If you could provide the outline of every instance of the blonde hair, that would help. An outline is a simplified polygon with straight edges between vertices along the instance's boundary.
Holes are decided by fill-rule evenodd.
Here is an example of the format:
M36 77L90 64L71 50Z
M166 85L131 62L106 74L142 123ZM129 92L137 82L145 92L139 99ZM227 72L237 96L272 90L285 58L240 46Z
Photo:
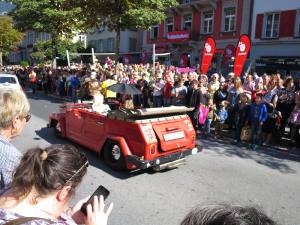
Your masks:
M5 89L1 89L0 92L0 130L6 128L10 126L14 118L19 117L25 117L28 113L30 109L30 106L28 100L23 91L19 90Z

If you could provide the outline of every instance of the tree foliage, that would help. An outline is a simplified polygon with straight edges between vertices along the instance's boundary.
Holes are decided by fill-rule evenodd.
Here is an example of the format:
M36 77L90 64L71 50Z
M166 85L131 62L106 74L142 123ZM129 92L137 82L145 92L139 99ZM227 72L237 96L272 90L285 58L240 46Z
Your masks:
M38 41L34 46L32 54L31 52L31 56L36 62L41 63L46 63L52 60L52 44L50 40L46 41ZM67 39L62 39L64 40L59 40L57 44L57 54L61 60L65 60L67 59L66 50L67 50L71 53L76 53L81 52L84 47L82 42L78 42L74 43ZM76 59L78 57L75 55L70 55L70 60Z
M161 23L161 21L165 19L165 13L167 8L177 5L177 0L99 0L75 0L76 4L81 6L84 19L86 24L91 27L99 25L101 23L107 27L112 31L116 31L117 37L116 54L119 51L118 46L120 31L128 29L149 29L153 25Z
M1 53L6 54L13 50L13 49L17 47L17 46L21 41L23 37L23 34L14 28L12 18L7 16L1 16L0 19L0 52L3 52Z
M13 0L13 2L16 6L16 7L12 14L18 28L24 31L29 30L44 32L51 34L52 58L54 58L57 54L59 41L66 38L72 38L76 34L84 29L85 22L82 19L82 15L80 6L75 6L73 0Z

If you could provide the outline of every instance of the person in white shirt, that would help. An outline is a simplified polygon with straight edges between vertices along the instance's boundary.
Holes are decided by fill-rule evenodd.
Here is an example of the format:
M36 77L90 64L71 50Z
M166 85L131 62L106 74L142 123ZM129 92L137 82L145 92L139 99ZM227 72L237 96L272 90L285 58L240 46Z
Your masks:
M163 74L159 73L156 78L156 80L153 84L152 86L153 88L153 107L162 107L163 105L163 89L165 84L164 83L162 79L162 75Z

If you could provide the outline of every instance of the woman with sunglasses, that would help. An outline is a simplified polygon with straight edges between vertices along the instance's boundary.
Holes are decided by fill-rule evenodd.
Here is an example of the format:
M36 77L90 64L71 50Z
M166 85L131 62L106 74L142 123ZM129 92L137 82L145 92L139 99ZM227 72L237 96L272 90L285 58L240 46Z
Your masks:
M81 200L72 208L68 208L69 201L74 194L77 187L78 187L87 171L88 163L87 158L74 147L70 145L52 145L44 149L37 148L27 151L22 158L14 174L11 186L0 198L0 225L18 224L39 225L51 224L70 225L78 224L95 225L106 225L108 219L113 207L111 203L106 211L105 208L103 197L94 197L93 205L89 204L87 207L87 215L84 215L80 210L82 206L89 198Z
M25 125L30 119L29 110L30 108L29 103L25 95L22 91L18 90L14 90L5 88L1 88L0 93L0 195L6 189L11 181L13 171L18 164L21 157L21 153L10 143L11 140L20 135Z

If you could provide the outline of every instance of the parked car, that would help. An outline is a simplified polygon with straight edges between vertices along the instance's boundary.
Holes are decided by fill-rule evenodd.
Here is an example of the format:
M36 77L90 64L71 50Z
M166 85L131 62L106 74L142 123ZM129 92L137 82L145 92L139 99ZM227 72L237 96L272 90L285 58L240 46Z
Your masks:
M191 109L184 107L172 107L149 109L130 110L126 109L120 109L112 111L107 114L100 114L92 111L90 106L86 104L66 104L61 107L61 111L57 113L52 113L49 117L49 127L52 127L58 136L69 139L99 154L110 167L117 170L121 170L125 169L129 170L144 169L152 167L155 170L159 170L176 167L184 162L186 156L196 154L201 150L196 145L196 134L190 119L185 113Z
M18 89L22 89L19 83L18 79L16 75L8 74L0 74L0 88L5 88Z

